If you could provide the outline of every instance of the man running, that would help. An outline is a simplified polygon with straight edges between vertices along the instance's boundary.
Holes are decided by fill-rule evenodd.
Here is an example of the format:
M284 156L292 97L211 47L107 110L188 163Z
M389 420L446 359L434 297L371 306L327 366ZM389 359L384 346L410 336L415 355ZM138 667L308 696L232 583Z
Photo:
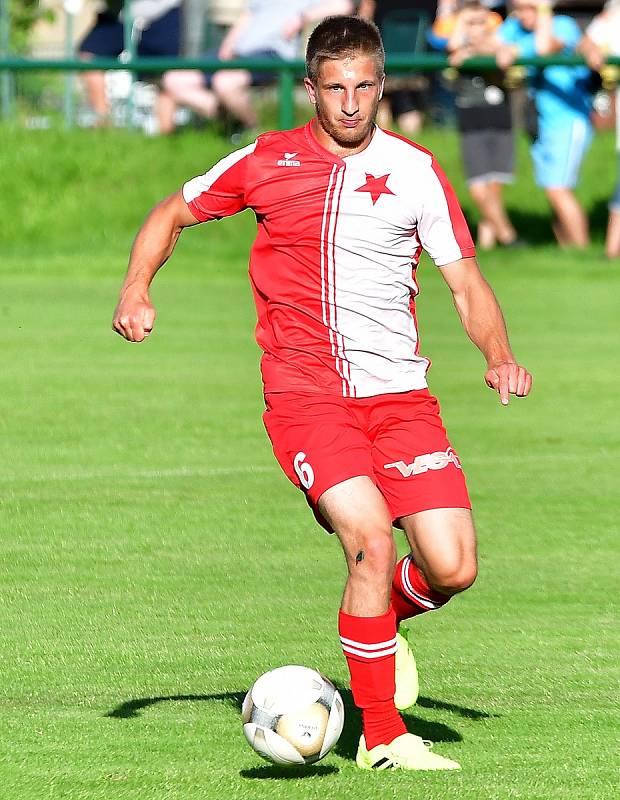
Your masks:
M400 621L437 608L473 583L476 576L476 541L469 500L459 458L451 447L425 376L430 362L420 353L415 310L417 263L423 247L431 256L450 288L464 328L487 360L485 379L507 405L510 394L525 396L531 389L531 375L513 358L499 304L476 264L472 240L454 192L430 151L376 127L374 120L384 83L384 50L375 24L353 17L332 17L322 22L308 39L305 86L316 113L313 121L295 130L263 134L252 144L233 153L154 207L137 236L112 327L129 341L142 342L153 328L155 312L148 295L149 282L171 253L183 228L253 208L259 228L251 253L250 277L257 308L257 340L263 351L261 365L266 405L264 420L276 457L287 475L304 493L318 520L341 541L349 571L339 615L339 634L350 672L353 700L362 711L363 727L356 762L361 769L458 769L458 763L430 751L421 738L407 730L394 702L406 708L417 696L415 665L405 639L396 635ZM392 525L404 529L412 552L397 564Z

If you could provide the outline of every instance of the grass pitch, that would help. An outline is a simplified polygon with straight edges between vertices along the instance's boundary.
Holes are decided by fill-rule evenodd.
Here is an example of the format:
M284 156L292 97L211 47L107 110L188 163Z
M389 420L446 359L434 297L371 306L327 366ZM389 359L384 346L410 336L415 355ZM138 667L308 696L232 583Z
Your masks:
M279 472L262 426L253 307L245 273L253 223L249 215L185 232L175 255L157 278L153 294L160 315L152 338L140 346L126 344L108 329L132 234L151 204L226 150L224 143L192 136L148 143L119 133L29 134L0 131L8 191L0 200L3 215L0 314L3 343L3 390L0 396L0 516L2 572L0 654L0 782L2 797L24 800L196 800L204 798L424 798L428 800L607 800L617 791L618 671L617 581L618 335L618 268L602 261L600 237L586 254L560 253L547 241L544 202L533 188L523 153L521 181L508 192L513 212L536 246L521 252L494 251L480 258L506 312L515 350L536 376L533 396L504 408L482 383L482 359L461 331L446 288L428 260L420 267L422 351L432 356L431 388L439 395L448 429L467 472L480 536L481 575L475 587L441 611L412 622L421 677L421 702L406 716L411 727L464 766L459 774L366 774L353 766L359 720L352 706L335 624L345 567L336 541L317 529L302 497ZM345 732L332 754L311 769L290 772L264 763L248 748L241 730L239 703L259 673L285 662L316 666L343 687L348 713ZM583 195L598 220L613 179L610 137L599 140L586 165ZM460 191L463 186L452 135L441 133L426 136Z

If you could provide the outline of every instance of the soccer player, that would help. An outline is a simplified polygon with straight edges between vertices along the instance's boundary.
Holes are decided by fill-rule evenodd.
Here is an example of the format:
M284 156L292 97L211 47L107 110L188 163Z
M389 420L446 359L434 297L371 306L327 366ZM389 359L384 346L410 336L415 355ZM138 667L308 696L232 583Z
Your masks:
M511 394L526 396L531 388L531 375L514 360L499 305L476 264L472 240L452 187L430 152L373 124L384 83L384 50L375 24L353 17L331 17L319 24L308 41L305 86L316 113L313 121L295 130L268 133L228 156L155 206L137 235L112 327L129 341L141 342L151 333L156 315L147 293L154 274L169 257L183 228L253 208L259 231L250 256L250 277L257 308L257 340L263 351L261 364L266 404L264 420L276 456L287 476L304 492L320 523L339 537L349 570L339 616L339 634L350 672L353 700L362 711L363 727L356 762L361 769L457 769L459 764L431 751L420 737L408 731L394 701L403 709L416 699L415 666L405 639L396 637L399 622L442 606L454 595L470 586L476 577L476 538L461 462L447 439L436 399L428 392L426 374L430 362L420 353L415 311L416 269L422 247L430 254L450 288L464 328L486 359L485 381L507 405ZM397 564L392 524L404 529L412 551Z

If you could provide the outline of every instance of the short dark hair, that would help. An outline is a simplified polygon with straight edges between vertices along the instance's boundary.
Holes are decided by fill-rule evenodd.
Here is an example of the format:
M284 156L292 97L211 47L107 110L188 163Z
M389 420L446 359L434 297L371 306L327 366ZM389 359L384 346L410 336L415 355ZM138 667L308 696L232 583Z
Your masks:
M313 83L317 82L320 66L324 61L340 59L362 53L373 58L376 64L378 75L382 77L384 73L385 53L379 30L374 23L356 16L330 16L323 20L313 31L309 38L306 53L306 72L308 77Z

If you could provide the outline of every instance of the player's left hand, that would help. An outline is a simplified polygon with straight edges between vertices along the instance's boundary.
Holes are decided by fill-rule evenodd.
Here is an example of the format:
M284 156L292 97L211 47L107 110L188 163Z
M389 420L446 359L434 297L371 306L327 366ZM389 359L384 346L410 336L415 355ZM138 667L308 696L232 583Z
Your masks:
M527 396L530 393L532 385L532 376L524 367L514 362L501 362L497 364L491 365L485 374L485 381L488 387L498 391L502 405L507 405L509 402L509 395L513 394L519 397Z

